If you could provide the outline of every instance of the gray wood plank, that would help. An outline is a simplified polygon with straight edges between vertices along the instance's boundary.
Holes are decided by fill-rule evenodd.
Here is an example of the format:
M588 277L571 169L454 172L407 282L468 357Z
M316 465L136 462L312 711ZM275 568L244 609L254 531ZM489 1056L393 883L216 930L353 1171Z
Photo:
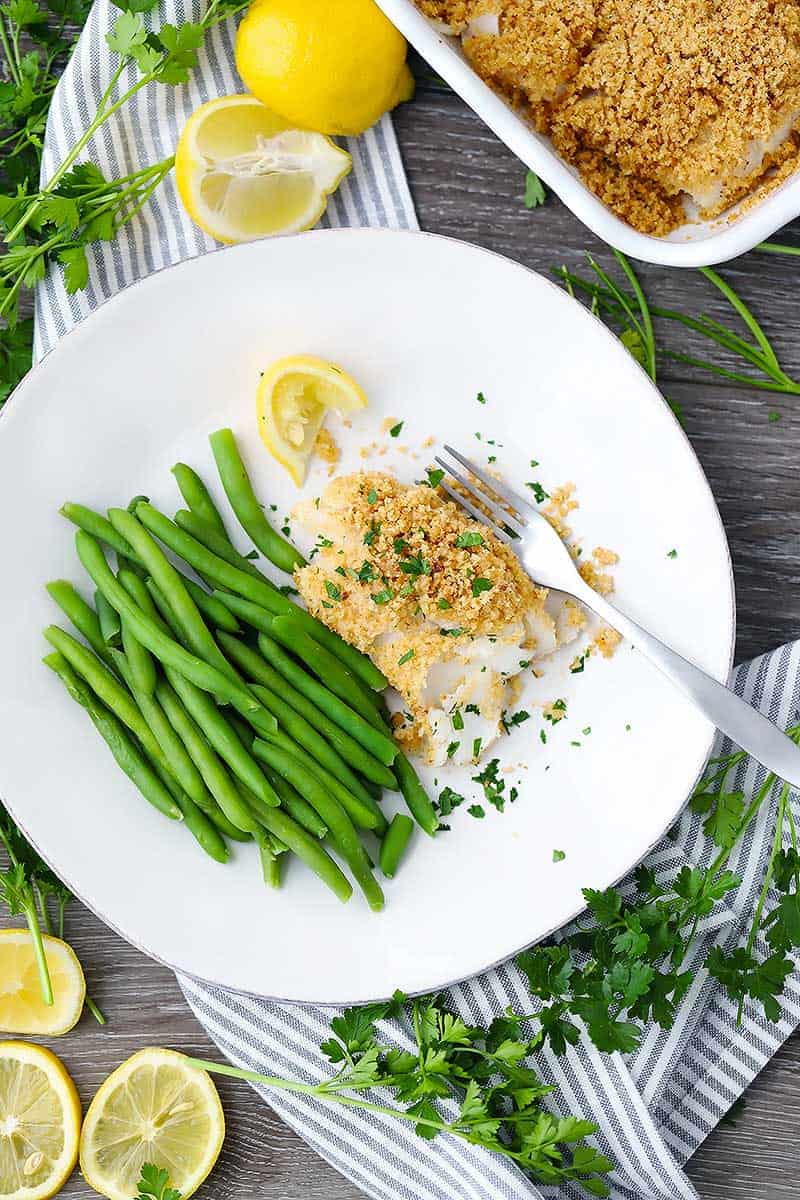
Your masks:
M667 362L661 371L664 393L682 406L686 430L707 473L728 531L736 574L739 611L738 659L743 660L794 637L800 625L797 515L800 492L795 454L800 438L800 403L793 397L773 397L746 387L727 385L684 366ZM423 229L473 241L544 272L561 262L584 273L587 250L609 265L610 254L552 195L543 209L527 212L523 206L524 169L454 95L432 83L429 70L417 63L420 85L416 101L399 110L396 125ZM205 1056L215 1052L186 1006L170 972L139 954L77 904L69 917L68 932L87 970L90 989L107 1013L110 1025L101 1030L87 1017L71 1035L52 1044L73 1073L85 1103L104 1076L133 1051L147 1044L165 1045ZM748 1091L742 1110L711 1134L688 1167L703 1200L780 1199L796 1195L800 1156L795 1111L799 1098L800 1037L794 1036ZM224 1080L220 1087L229 1127L221 1162L200 1195L229 1200L354 1200L362 1194L323 1162L252 1095L248 1086ZM753 253L723 270L763 321L787 371L800 377L800 348L796 336L796 263ZM642 280L653 302L729 320L725 303L698 274L642 266ZM696 354L707 350L700 338L670 326L663 331L666 346ZM93 1194L76 1173L62 1194L87 1200ZM772 409L781 412L781 421L769 422Z

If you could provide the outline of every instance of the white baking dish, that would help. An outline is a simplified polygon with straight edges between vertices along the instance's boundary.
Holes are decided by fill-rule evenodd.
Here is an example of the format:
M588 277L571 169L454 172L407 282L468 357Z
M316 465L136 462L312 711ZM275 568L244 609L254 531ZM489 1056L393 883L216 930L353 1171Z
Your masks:
M436 72L475 110L497 136L561 198L580 220L605 241L639 260L673 266L694 267L722 262L747 252L800 213L800 171L757 203L753 204L732 221L736 208L716 220L688 224L662 238L641 234L622 221L584 185L577 171L556 154L549 140L537 133L480 79L460 50L459 39L443 36L416 8L412 0L377 0L380 7Z

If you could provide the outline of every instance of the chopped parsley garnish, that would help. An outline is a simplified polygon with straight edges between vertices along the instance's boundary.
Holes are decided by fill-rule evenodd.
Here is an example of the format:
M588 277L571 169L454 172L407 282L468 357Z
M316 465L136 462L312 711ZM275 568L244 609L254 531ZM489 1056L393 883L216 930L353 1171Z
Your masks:
M408 543L401 537L396 537L393 542L393 548L395 553L399 555L405 553L409 548Z
M474 703L470 703L465 706L465 711L474 715L480 715L480 710L478 706Z
M529 712L525 710L520 710L510 715L504 711L501 716L501 723L506 733L509 733L511 729L520 725L530 718Z
M483 789L485 799L500 812L504 811L505 799L505 781L500 774L500 763L498 758L493 758L480 773L472 778L474 782L480 783Z
M320 552L320 550L329 548L333 546L333 542L329 539L321 535L318 535L315 545L309 554L309 562Z
M374 505L377 501L377 493L374 488L369 491L367 496L367 500L369 505Z
M678 555L678 550L673 548L668 552L667 557L671 559L676 559Z
M335 568L335 573L337 573L344 577L348 576L347 575L347 571L345 567L340 565Z
M399 562L400 569L403 573L418 576L431 574L431 567L429 562L420 554L408 558Z
M324 582L326 592L329 598L334 601L340 601L342 597L341 589L331 582L331 581L326 579Z
M357 579L361 582L371 582L378 578L372 563L369 560L365 560L357 573Z
M440 816L447 816L451 814L454 809L464 803L464 796L456 792L451 787L447 786L440 793L438 799L438 808Z
M478 737L473 740L472 752L472 756L473 760L477 760L480 756L482 745L482 737Z
M571 663L569 669L572 674L581 673L585 670L585 666L588 655L588 650L575 658Z
M582 731L582 735L586 736L590 735L592 731L591 726L586 726Z
M486 578L482 577L476 577L472 583L472 593L473 597L477 597L482 593L492 589L494 585L493 582Z
M566 853L562 850L554 849L552 852L552 859L553 863L557 863L563 861L566 857Z
M393 591L389 588L385 588L379 592L371 595L372 601L377 605L384 605L388 603L393 599L394 595Z
M445 472L441 469L433 469L429 468L426 473L427 475L427 485L432 488L437 488L444 477Z
M284 523L281 527L281 531L283 535L287 538L291 538L291 529L287 518L284 519Z
M455 730L460 731L464 729L464 725L463 716L459 708L455 708L452 714L452 725Z
M453 741L448 744L447 749L447 759L452 758L460 746L460 741Z
M485 405L487 402L486 398L483 392L479 391L476 398L478 403Z
M464 634L465 630L460 627L453 627L449 628L441 628L439 633L443 636L458 637Z
M402 597L406 597L414 593L414 582L408 582L401 587L398 593L398 595Z
M398 659L398 666L403 665L409 661L414 657L415 653L413 648L409 650Z
M532 460L534 459L530 460L530 465L531 469L536 469L540 464L538 460Z
M397 438L402 430L404 422L401 420L389 429L389 433L392 438Z
M539 482L533 481L535 482L526 482L525 486L533 492L535 501L538 503L542 503L545 499L549 498L549 494L542 486Z
M477 804L472 804L467 810L469 814L474 818L479 819L485 818L485 811L481 805Z
M457 548L469 548L484 545L484 538L480 533L468 531L458 535L455 544Z
M381 524L378 522L372 521L368 530L364 535L363 539L363 543L367 545L372 545L380 532L381 528Z
M544 719L551 722L552 724L556 724L566 716L567 708L566 702L562 699L558 699L549 706L549 711L544 713Z
M450 601L443 597L440 597L437 602L437 607L441 610L449 610L452 606Z
M543 744L547 744L547 735L544 729L540 729L539 734L540 740Z
M297 589L291 585L283 585L278 588L279 593L285 596L300 595Z

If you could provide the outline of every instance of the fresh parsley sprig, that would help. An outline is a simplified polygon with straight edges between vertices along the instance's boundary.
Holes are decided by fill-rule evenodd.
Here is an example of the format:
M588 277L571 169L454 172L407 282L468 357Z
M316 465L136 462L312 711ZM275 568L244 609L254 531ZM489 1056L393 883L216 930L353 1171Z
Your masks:
M141 1168L139 1181L137 1185L137 1195L135 1200L182 1200L180 1191L170 1186L169 1174L166 1169L160 1168L151 1163L144 1163Z
M9 81L0 84L0 144L6 152L0 179L7 189L0 197L0 224L6 249L0 265L0 404L31 365L32 323L18 320L20 295L41 280L50 264L57 261L64 269L67 292L81 291L88 281L87 245L112 238L137 214L172 168L173 156L117 179L106 179L98 167L78 160L102 125L151 82L174 86L187 80L208 29L246 7L246 0L211 0L200 21L148 29L142 14L149 12L158 0L114 0L120 11L105 41L117 61L109 83L85 129L43 187L39 182L41 147L48 107L69 42L62 35L66 21L84 22L89 6L82 0L47 0L47 11L35 0L11 0L0 8L0 43L9 61ZM20 56L19 43L22 33L34 39L34 50ZM56 32L48 31L48 15L61 13L62 19Z
M780 365L776 352L756 317L730 284L711 268L700 268L701 273L720 292L749 334L749 338L705 315L696 316L650 304L631 265L622 253L615 250L615 256L625 274L631 290L617 284L590 255L588 260L596 278L583 278L562 266L555 271L571 294L581 293L589 299L593 311L610 320L620 331L621 340L655 381L657 348L653 326L653 318L679 323L733 354L748 366L747 370L725 368L710 360L671 350L661 350L664 356L710 372L725 379L762 390L793 395L800 395L800 382L789 376Z
M321 1047L337 1072L317 1085L282 1079L211 1062L191 1060L194 1065L211 1072L231 1076L413 1123L418 1136L431 1140L443 1133L482 1147L512 1161L542 1182L556 1185L574 1181L592 1196L606 1196L609 1189L604 1177L614 1164L584 1140L597 1131L597 1125L578 1116L554 1116L541 1102L554 1089L542 1082L528 1061L536 1044L520 1035L519 1026L500 1017L487 1028L469 1026L439 998L423 997L409 1002L398 992L390 1002L348 1009L331 1021L332 1036ZM415 1047L410 1051L379 1039L375 1022L399 1018L407 1005ZM362 1094L378 1088L392 1092L396 1106L370 1100ZM454 1115L445 1114L452 1105L458 1106Z

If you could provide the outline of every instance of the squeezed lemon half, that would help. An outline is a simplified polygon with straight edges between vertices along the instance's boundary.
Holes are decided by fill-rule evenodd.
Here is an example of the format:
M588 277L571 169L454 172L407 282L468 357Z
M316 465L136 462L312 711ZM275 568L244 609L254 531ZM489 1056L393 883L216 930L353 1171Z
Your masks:
M80 963L69 944L45 934L43 940L53 991L53 1005L46 1005L42 998L32 940L29 931L20 929L0 930L0 1030L14 1034L56 1036L69 1032L80 1018L85 1000L86 986Z
M328 410L333 409L341 415L367 407L367 398L360 386L340 366L313 356L301 355L284 358L273 363L262 375L257 392L257 417L259 433L268 450L289 472L294 482L300 487L303 483L318 433Z
M0 1042L0 1195L5 1200L47 1200L58 1193L74 1168L77 1159L81 1118L80 1101L73 1082L60 1060L45 1047L16 1041Z
M326 209L328 198L352 167L351 156L322 134L292 128L251 95L234 95L210 101L200 106L184 126L177 146L175 164L177 188L184 206L194 222L217 241L233 243L306 230L316 224Z
M224 1117L216 1088L207 1073L190 1065L183 1055L166 1049L148 1048L133 1055L104 1081L88 1108L80 1138L80 1166L85 1179L93 1189L110 1200L127 1200L136 1195L142 1165L149 1162L168 1171L171 1185L187 1200L207 1177L219 1155L225 1135Z

